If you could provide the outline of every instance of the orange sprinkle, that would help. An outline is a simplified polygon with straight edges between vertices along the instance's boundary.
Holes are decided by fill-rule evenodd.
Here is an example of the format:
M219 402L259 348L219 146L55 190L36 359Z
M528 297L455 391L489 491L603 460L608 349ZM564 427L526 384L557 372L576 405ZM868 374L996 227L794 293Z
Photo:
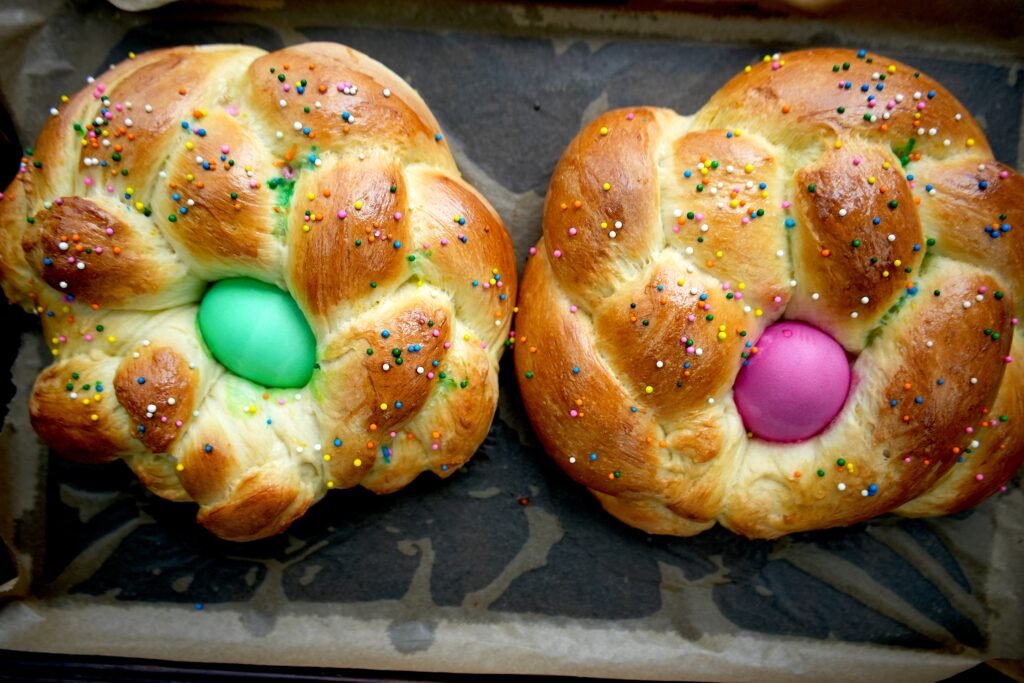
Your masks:
M182 87L178 89L179 95L183 95L187 94L187 89L186 89L183 87Z
M115 255L119 255L123 252L122 251L121 247L117 246L115 246L113 250L115 254Z
M782 108L782 113L784 114L788 114L791 110L791 109L790 105L784 105Z
M831 253L829 249L822 249L821 252L821 256L824 257L829 257Z

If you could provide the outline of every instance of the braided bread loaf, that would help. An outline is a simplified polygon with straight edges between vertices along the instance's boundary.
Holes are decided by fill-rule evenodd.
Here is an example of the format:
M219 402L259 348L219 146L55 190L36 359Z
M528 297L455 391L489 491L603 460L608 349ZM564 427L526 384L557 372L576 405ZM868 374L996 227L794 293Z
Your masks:
M57 107L0 205L0 280L9 299L38 314L55 361L40 374L29 404L34 428L49 445L69 458L91 463L123 458L148 488L167 499L198 502L200 522L220 537L245 541L281 532L329 489L361 485L380 494L400 489L426 469L445 478L469 458L486 435L497 403L497 369L516 294L515 256L502 222L486 200L462 180L431 111L408 85L381 64L347 47L324 43L293 46L270 54L244 46L183 47L133 56ZM274 380L255 381L226 370L234 361L259 377L278 377L303 349L303 336L315 342L315 367L299 367L304 387ZM241 298L225 298L197 324L197 311L212 281L240 283ZM228 345L222 365L211 353L210 325ZM267 301L295 314L266 318Z
M692 118L654 107L611 111L586 126L570 145L554 172L544 210L544 233L523 273L515 346L517 373L531 421L552 458L619 519L652 533L695 534L718 523L747 536L773 538L791 532L855 523L889 511L914 516L945 514L973 506L1003 486L1024 460L1024 370L1011 358L1024 342L1016 329L1024 275L1024 179L993 159L983 132L955 98L931 79L891 59L845 50L821 49L769 57L732 79Z

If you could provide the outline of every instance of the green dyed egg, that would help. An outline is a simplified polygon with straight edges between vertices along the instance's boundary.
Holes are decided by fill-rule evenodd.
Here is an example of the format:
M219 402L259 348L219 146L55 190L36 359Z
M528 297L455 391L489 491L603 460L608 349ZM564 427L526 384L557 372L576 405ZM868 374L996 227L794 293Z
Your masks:
M292 388L305 386L311 378L315 362L316 342L314 335L302 312L290 295L273 285L248 278L220 280L209 289L199 307L198 324L203 338L214 357L233 373L258 384L269 387Z

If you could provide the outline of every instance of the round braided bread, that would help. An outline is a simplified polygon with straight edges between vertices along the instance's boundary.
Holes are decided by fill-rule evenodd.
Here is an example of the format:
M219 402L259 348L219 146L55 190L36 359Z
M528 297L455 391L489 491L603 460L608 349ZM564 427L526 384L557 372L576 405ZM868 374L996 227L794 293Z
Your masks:
M199 521L220 537L245 540L281 532L329 489L360 485L380 493L396 491L426 469L447 477L470 457L485 436L496 407L498 366L516 292L515 257L502 221L484 198L462 180L437 123L419 96L395 74L361 53L337 44L310 43L270 53L244 46L181 47L133 56L57 107L0 203L0 280L9 299L38 314L55 361L40 374L29 402L33 426L47 443L65 456L88 463L123 458L147 487L165 498L199 503ZM259 279L291 294L316 338L316 366L306 387L269 389L230 372L212 356L197 323L197 306L212 281L240 277ZM273 348L275 329L252 331Z
M1017 328L1024 274L1024 179L995 160L978 124L953 96L931 79L896 61L847 50L817 49L767 57L730 81L693 117L646 107L608 112L585 127L571 143L554 171L543 214L544 232L523 273L515 346L517 374L531 420L548 452L569 475L589 488L609 513L648 532L691 535L719 523L746 536L771 538L792 532L855 523L889 511L914 516L945 514L974 505L1004 485L1024 460L1024 370L1011 358L1024 342ZM850 389L836 417L798 443L756 437L733 398L737 375L758 362L758 341L773 322L803 320L838 341L850 361ZM809 391L777 377L776 396Z

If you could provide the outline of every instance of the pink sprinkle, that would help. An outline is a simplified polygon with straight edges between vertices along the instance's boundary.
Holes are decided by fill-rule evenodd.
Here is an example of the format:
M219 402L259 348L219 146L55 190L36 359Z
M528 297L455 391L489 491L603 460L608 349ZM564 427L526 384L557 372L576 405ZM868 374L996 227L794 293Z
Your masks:
M572 228L569 228L568 232L570 236L575 236L577 233L577 229L574 227L570 227Z
M447 239L441 239L441 243L442 247L443 247L447 246L449 242L448 241Z
M110 184L108 184L107 189L106 187L108 193L112 193L116 190L115 189L114 185Z
M704 215L701 213L697 213L695 216L695 221L701 221L704 219Z
M773 302L777 304L782 302L782 297L777 295L773 298Z
M897 102L895 100L891 100L886 104L886 108L890 110L894 108L896 106Z
M168 418L165 416L161 416L161 422L164 423L168 422Z
M108 227L105 232L108 236L112 236L114 233L114 232L113 228Z
M67 339L64 335L58 337L60 343L66 343Z
M500 280L496 282L496 285L499 289L503 287L504 283L504 281Z
M911 458L908 456L909 457L905 457L904 460L905 463L909 463L911 462Z
M93 339L93 335L91 334L86 334L85 337L84 337L87 342L91 342Z
M482 286L483 289L488 289L490 288L490 284L489 282L485 282Z
M733 297L737 300L742 300L743 298L743 293L741 292L736 292Z
M742 225L746 225L750 223L750 219L748 216L744 215L744 216L741 220Z
M690 322L694 322L695 320L695 316L691 314L687 316L688 321Z
M181 427L183 424L183 422L181 420L178 420L174 422L177 427Z
M980 473L979 473L975 475L975 479L978 481L980 481L984 480L984 475Z
M124 105L119 103L115 105L115 109L119 112L123 111L124 109Z
M64 202L63 203L63 198L57 198L57 199L53 201L58 205L62 206ZM4 198L3 197L3 193L1 191L0 193L0 199Z
M1018 324L1019 319L1015 317L1011 319L1011 324L1015 326Z
M790 201L786 200L781 203L781 208L784 209L789 209L791 205ZM856 164L856 159L855 162Z
M773 71L776 71L780 69L781 65L779 61L773 61L771 67Z
M569 411L570 416L574 418L577 417L578 417L578 411L577 411L574 409Z
M347 216L347 212L344 210L339 210L337 213L337 217L340 219L345 219Z
M106 120L111 120L113 117L113 113L108 110L108 111L104 113L104 118L108 119Z
M101 83L97 83L96 90L100 93L104 93L106 89L105 84Z
M926 106L925 102L921 101L922 102L918 102L917 107L918 110L924 110Z
M390 431L389 434L391 438L395 438L397 434L395 431Z
M533 256L534 255L536 254L536 247L530 247L529 251L529 255Z
M570 307L570 311L573 315L574 314L576 313L578 309L576 305L571 305Z
M400 221L402 217L402 213L400 212L395 212L394 215L394 220L396 221Z
M680 227L677 225L673 225L672 229L674 233L679 233L680 231Z
M1008 171L1004 170L1002 170L999 174L999 178L1002 179L1006 179L1008 176Z
M434 373L432 372L428 372L427 374L427 378L429 379L433 379L434 377Z
M239 112L238 107L234 105L229 105L226 109L230 116L235 117Z
M429 248L429 244L427 243L423 243L422 245L422 249L424 250L428 250Z
M450 349L451 345L451 342L446 341L443 346L444 349Z
M964 429L967 434L972 434L975 432L974 431L973 427L968 427Z
M862 161L862 158L858 155L859 156L855 156L852 163L856 166L859 166Z
M229 153L229 147L226 145L222 145L220 149L223 154L225 154Z
M432 331L432 336L436 338L437 337L439 337L440 333L438 329L437 331L436 329Z
M284 91L286 92L290 91L291 87L290 84L286 83L282 86Z
M631 112L627 114L626 118L631 121L632 120L634 119L635 115L633 112Z
M257 181L251 179L249 185L251 189L255 189L258 185Z
M279 399L278 402L279 405L285 405L285 400L283 399Z
M92 178L88 177L83 181L86 186L92 186L93 182Z
M481 348L486 350L487 346L486 342L481 342Z
M561 250L556 249L555 251L554 249L553 255L556 259L561 258L562 254Z
M876 105L877 101L875 100L870 100L867 105L869 109L870 108L874 108Z
M1005 363L1007 363L1008 364L1013 362L1013 358L1010 356L1006 356L1004 359Z
M688 347L687 346L686 353L689 354L694 354L695 352L695 348L692 346Z
M985 294L987 291L987 286L980 286L977 290L979 294Z
M431 447L432 447L432 450L436 451L440 448L439 444L435 443L433 443Z

